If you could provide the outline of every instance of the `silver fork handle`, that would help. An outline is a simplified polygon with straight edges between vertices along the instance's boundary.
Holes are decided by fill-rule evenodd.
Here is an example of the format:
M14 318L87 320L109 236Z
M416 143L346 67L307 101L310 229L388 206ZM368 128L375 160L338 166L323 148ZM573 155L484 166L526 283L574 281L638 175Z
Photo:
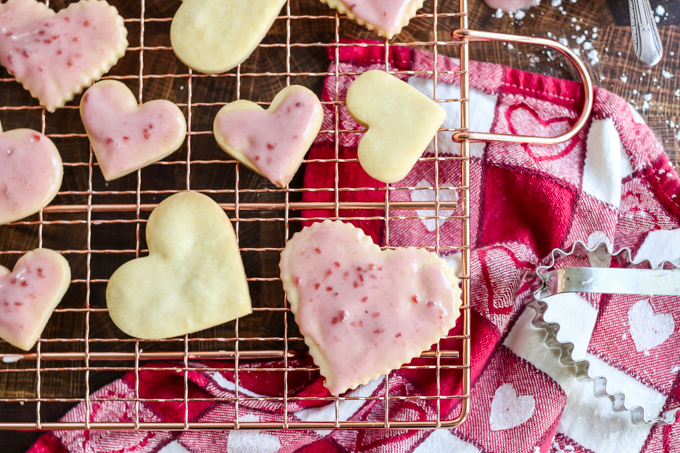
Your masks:
M568 292L596 293L605 294L661 295L680 296L680 270L658 270L636 269L606 268L572 267L553 270L541 275L545 285L539 290L538 298L548 297L552 295Z
M662 57L663 53L661 42L650 4L648 0L629 0L632 36L635 53L641 61L650 66L656 65Z

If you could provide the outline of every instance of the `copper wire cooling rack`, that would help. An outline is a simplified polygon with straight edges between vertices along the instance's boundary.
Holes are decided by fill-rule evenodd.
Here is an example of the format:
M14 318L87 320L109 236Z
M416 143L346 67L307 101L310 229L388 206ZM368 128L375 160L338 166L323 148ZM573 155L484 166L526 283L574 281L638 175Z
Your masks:
M327 428L426 428L458 426L469 411L470 365L469 144L471 140L499 140L547 143L569 139L583 126L592 102L590 81L582 64L566 48L550 41L468 31L467 0L430 0L397 39L372 45L383 47L387 57L392 46L420 48L434 52L434 68L421 74L441 74L436 65L439 55L460 57L461 94L458 99L440 99L434 90L435 101L461 104L461 128L452 130L461 144L461 156L440 156L435 138L435 156L422 159L432 163L434 187L342 188L338 182L338 167L356 159L339 159L339 136L363 131L339 129L338 77L350 74L328 71L327 51L337 55L346 37L376 39L374 35L315 0L289 0L262 44L244 64L226 74L209 76L192 72L175 58L169 43L169 26L180 2L163 0L109 0L125 18L130 44L126 54L105 78L124 81L142 102L158 98L170 99L183 109L189 123L185 146L163 161L121 179L107 183L100 174L79 117L78 98L53 114L47 113L7 72L0 79L0 118L5 130L27 126L43 132L55 142L64 159L65 175L61 190L52 204L33 217L0 227L0 264L11 268L22 254L43 246L61 252L71 264L73 278L69 291L53 315L34 350L26 354L0 341L0 429L54 430L58 429ZM372 397L310 398L289 396L288 380L294 373L314 371L315 367L294 366L291 360L305 356L306 350L282 291L278 270L279 254L288 238L301 229L302 209L329 209L334 219L418 222L426 218L460 222L462 234L457 244L441 243L437 221L435 246L426 247L436 252L461 252L463 301L461 319L463 334L450 337L457 348L440 348L421 354L425 361L403 367L430 373L437 383L436 393L404 396L384 394ZM205 193L221 204L233 222L244 261L254 305L253 315L198 333L160 341L143 341L127 337L113 325L106 310L105 289L109 276L123 263L146 253L145 227L150 211L167 197L184 189ZM553 46L576 63L586 91L584 113L572 131L556 139L494 136L469 132L469 45L471 40L502 39ZM278 190L219 150L212 136L212 119L224 103L246 98L267 106L277 91L293 83L308 86L320 94L326 77L335 77L336 97L325 104L334 110L335 128L320 132L332 135L335 143L335 186L327 189L304 189L300 172L288 188ZM188 406L198 400L189 398L187 373L194 360L209 366L204 371L234 371L237 384L242 373L277 372L283 378L285 393L279 398L254 398L282 402L309 399L335 404L335 416L320 422L299 422L284 413L280 422L239 422L238 407L250 397L238 393L225 401L236 405L235 418L217 423L192 423L188 418ZM184 378L184 398L152 401L181 401L185 408L185 420L174 423L140 423L137 408L143 398L130 399L136 409L133 423L90 422L93 391L131 371L139 387L139 370L168 370L168 361ZM414 422L391 419L388 402L395 399L436 400L436 418ZM338 409L340 400L383 401L385 420L368 422L339 421ZM457 188L439 184L439 164L446 160L461 166L462 182ZM440 384L440 371L444 369L460 371L463 385L459 394L443 394ZM384 193L384 203L353 203L340 201L343 191L377 191ZM434 201L392 202L389 195L404 190L434 190ZM86 403L86 419L75 423L56 422L69 409L78 403ZM330 192L334 200L327 203L303 203L302 193L312 190ZM452 417L443 417L438 404L445 399L461 401ZM349 209L375 209L381 214L370 218L348 217ZM459 193L458 203L440 199L440 190L455 190ZM243 368L243 364L254 359L266 361L261 369ZM67 7L69 0L45 0L57 10ZM439 212L458 208L459 215L444 217ZM283 362L282 368L266 367L267 360ZM396 74L414 71L397 71L386 62L384 70ZM423 216L421 210L434 210L434 216ZM394 214L395 210L411 212L408 216ZM390 239L388 227L384 237L389 248ZM209 365L220 362L229 368Z

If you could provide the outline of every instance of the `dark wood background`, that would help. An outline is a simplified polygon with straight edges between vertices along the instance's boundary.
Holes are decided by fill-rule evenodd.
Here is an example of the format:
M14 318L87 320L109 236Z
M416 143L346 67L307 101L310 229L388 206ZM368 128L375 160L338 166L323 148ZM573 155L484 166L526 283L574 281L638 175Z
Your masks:
M582 0L542 1L541 5L526 12L521 20L506 14L500 17L479 0L469 0L470 28L567 40L568 46L585 54L595 49L600 59L585 58L597 85L618 94L635 105L662 142L674 165L680 160L679 138L680 89L680 1L652 0L653 7L662 6L667 14L660 18L659 29L666 52L663 61L651 70L637 60L631 47L626 0ZM496 43L475 43L472 48L472 57L546 75L573 78L573 71L564 59L555 59L542 49ZM43 397L85 397L84 372L43 373L41 390ZM281 247L283 243L282 222L240 222L242 247ZM210 166L192 166L191 184L194 189L234 188L235 163ZM184 165L151 166L143 171L142 190L157 188L180 191L186 187ZM226 102L236 98L235 78L193 79L194 102ZM46 225L43 232L44 246L62 250L83 250L87 229L81 225L62 227ZM93 231L93 249L134 249L134 224L101 227ZM330 42L335 36L335 20L295 20L291 25L293 42ZM37 247L36 225L0 226L0 250L27 250ZM44 332L44 338L84 338L84 314L55 313ZM241 98L267 102L287 83L285 77L242 78ZM0 398L35 397L35 373L0 373ZM145 80L144 99L164 98L186 104L186 79ZM284 325L280 314L262 314L242 320L239 335L282 336ZM79 193L59 195L55 204L81 204L87 201L87 168L68 168L62 190ZM186 74L187 70L168 49L145 52L144 74ZM258 49L242 67L242 72L285 71L285 49ZM294 49L290 65L295 72L324 72L328 65L324 48ZM76 107L47 115L47 133L84 133ZM243 253L248 276L277 276L277 254ZM6 130L19 127L41 128L40 110L0 111L0 119ZM54 139L66 162L87 162L90 156L86 138ZM24 452L41 434L33 432L0 432L0 451ZM35 404L0 403L0 422L35 421ZM430 19L418 18L396 38L397 42L430 41L433 34ZM257 306L280 306L284 298L279 285L254 285L250 288ZM92 278L107 278L119 265L135 256L123 254L110 258L93 255ZM5 105L37 105L14 81L0 83L0 97ZM192 159L226 159L209 136L192 138ZM137 180L134 175L106 184L96 167L93 173L93 191L135 191ZM169 46L169 22L146 23L144 46ZM125 338L104 314L91 316L91 338ZM179 0L146 0L146 17L170 18L179 6ZM291 14L333 15L319 0L291 0ZM218 106L193 109L193 131L209 130ZM110 73L114 75L139 74L139 51L130 51ZM348 38L378 38L372 33L346 19L340 20L340 36ZM42 421L57 421L73 403L43 403L41 411ZM60 307L83 308L86 298L84 285L73 285ZM140 0L110 0L127 19L141 16ZM248 170L240 169L240 187L263 188L272 187ZM89 382L93 391L121 375L116 372L91 372ZM277 20L264 43L286 43L286 22ZM42 351L83 351L83 342L43 343ZM93 195L93 203L135 203L135 195ZM240 195L240 201L281 201L280 191ZM459 27L457 18L441 19L437 39L448 40L451 31ZM75 278L85 278L85 256L76 254L68 256ZM321 93L323 78L309 76L290 80ZM92 285L91 307L105 307L104 285ZM128 23L130 46L140 46L140 24ZM457 12L459 0L438 0L439 12ZM233 322L202 335L228 337L233 334ZM144 350L183 348L180 344L141 344ZM117 343L92 347L130 351L134 343ZM0 364L0 369L35 367L35 362L22 361L17 364ZM0 264L11 267L19 256L3 255ZM163 195L144 194L142 202L159 202ZM233 202L233 193L213 196L218 201ZM58 10L71 2L64 0L53 0L49 3ZM136 94L139 86L135 79L124 80ZM281 344L253 344L239 347L282 347ZM177 154L178 162L187 158L186 144ZM441 53L455 56L456 47L440 48ZM54 367L83 366L69 362L49 364ZM426 1L424 12L433 11L433 0ZM291 333L296 332L292 316L287 321ZM256 212L247 214L263 218L272 213ZM0 344L0 352L13 352L9 346ZM191 345L196 348L216 348L211 344ZM121 218L100 213L98 219ZM301 185L300 172L292 187ZM84 219L84 215L74 214L69 219ZM78 98L68 105L78 106ZM645 94L652 97L645 105ZM292 343L291 349L303 347Z

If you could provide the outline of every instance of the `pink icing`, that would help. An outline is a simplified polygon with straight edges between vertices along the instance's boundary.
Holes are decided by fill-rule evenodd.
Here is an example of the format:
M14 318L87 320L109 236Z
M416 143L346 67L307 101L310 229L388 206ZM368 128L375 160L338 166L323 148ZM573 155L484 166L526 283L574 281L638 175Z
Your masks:
M454 301L455 295L441 262L422 264L424 257L430 258L426 252L412 248L404 248L388 252L373 252L358 241L357 233L338 222L325 222L304 230L293 239L292 256L285 259L292 264L290 269L282 267L282 273L290 272L299 292L299 306L295 318L302 334L313 338L326 358L335 377L329 389L335 395L347 389L348 385L363 376L372 376L381 364L402 363L405 351L418 346L418 340L429 332L447 329L455 318Z
M378 27L379 28L386 31L391 31L401 25L406 8L414 1L412 0L343 0L343 2L350 11L359 18Z
M32 94L40 99L42 104L49 107L59 105L62 101L64 93L78 92L104 61L109 59L111 43L121 35L115 12L106 2L89 2L62 10L58 14L33 0L11 0L0 6L0 63L8 69Z
M53 254L41 249L29 253L20 259L12 272L0 277L0 329L3 333L3 338L14 344L27 342L34 334L36 329L40 327L57 294L64 283L65 274L59 263L55 261Z
M60 186L63 172L61 159L52 142L45 136L35 131L28 129L17 129L0 134L0 223L21 219L36 212L49 202Z
M319 101L314 95L303 90L295 90L280 104L276 111L272 113L259 110L232 110L218 117L217 130L232 147L242 152L259 171L277 186L280 181L289 181L292 176L290 172L295 170L291 164L300 154L303 143L312 130L316 119L320 113Z
M494 9L500 9L507 12L513 12L522 9L526 9L539 4L540 0L484 0L488 6Z
M103 172L108 179L112 179L143 167L165 156L157 156L165 150L174 151L182 142L186 129L184 116L177 106L169 101L159 100L148 102L139 108L133 95L124 85L108 81L96 84L89 88L83 96L82 105L82 113L83 121Z

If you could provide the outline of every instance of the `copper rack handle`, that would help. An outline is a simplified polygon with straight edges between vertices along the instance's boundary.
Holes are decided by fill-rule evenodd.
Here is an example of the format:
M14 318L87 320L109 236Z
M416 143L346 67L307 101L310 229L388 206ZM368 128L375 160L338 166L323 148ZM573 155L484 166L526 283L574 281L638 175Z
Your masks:
M503 41L544 46L552 48L565 55L576 68L583 84L584 90L584 105L580 116L575 125L568 132L556 137L542 137L474 132L459 132L452 135L455 141L465 140L474 141L489 141L536 144L541 145L555 145L566 141L572 138L580 132L587 122L592 110L594 97L592 80L584 63L575 53L565 46L557 42L547 39L465 29L459 29L452 32L452 38L468 41Z

